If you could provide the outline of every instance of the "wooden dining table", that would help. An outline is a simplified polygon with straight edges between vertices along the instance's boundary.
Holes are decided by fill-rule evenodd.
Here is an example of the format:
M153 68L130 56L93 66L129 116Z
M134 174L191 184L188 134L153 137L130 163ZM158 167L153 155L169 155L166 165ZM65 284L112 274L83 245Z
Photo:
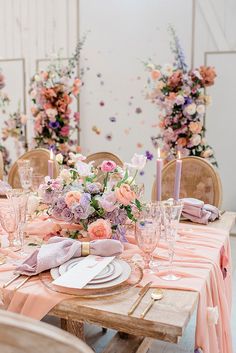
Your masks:
M165 289L165 295L163 299L155 305L155 309L151 310L145 318L140 318L140 314L144 310L150 299L150 294L151 288L145 295L140 304L133 314L129 317L128 312L135 299L137 298L140 288L135 287L124 293L118 295L96 299L88 299L74 298L62 301L49 312L49 315L60 318L62 328L79 337L84 339L83 325L85 322L97 325L102 327L116 330L117 333L108 344L103 353L142 353L147 351L153 339L157 339L177 344L183 335L188 324L197 305L199 293L193 291ZM226 212L219 220L206 226L207 227L212 227L227 231L229 233L235 223L236 214L232 212Z

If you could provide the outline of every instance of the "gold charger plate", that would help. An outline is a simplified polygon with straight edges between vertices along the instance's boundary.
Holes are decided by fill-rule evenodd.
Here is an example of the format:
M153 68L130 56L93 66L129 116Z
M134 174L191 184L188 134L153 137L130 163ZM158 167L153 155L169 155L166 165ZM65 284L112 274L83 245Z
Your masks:
M138 264L131 261L125 261L130 265L131 271L129 278L127 280L116 286L113 286L109 288L91 289L72 289L63 287L59 287L52 284L53 279L49 271L39 274L39 278L44 285L49 289L55 292L72 295L74 296L88 298L101 297L115 295L120 294L128 290L133 287L137 286L141 281L143 277L143 270Z

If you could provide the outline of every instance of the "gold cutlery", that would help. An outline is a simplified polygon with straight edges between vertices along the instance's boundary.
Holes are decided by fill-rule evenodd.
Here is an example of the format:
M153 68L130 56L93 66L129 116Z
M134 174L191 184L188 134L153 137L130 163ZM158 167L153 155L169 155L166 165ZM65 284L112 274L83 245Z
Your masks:
M17 285L16 286L14 289L14 291L15 291L22 287L30 278L30 276L26 276L28 277L24 278L24 280L23 280Z
M7 287L13 282L21 276L20 274L16 274L16 275L9 280L9 281L4 284L3 283L3 288L6 288Z
M152 281L148 283L139 291L138 296L138 297L128 312L128 315L131 315L135 310L149 289L152 283Z
M162 289L158 289L154 290L151 294L151 299L149 303L143 312L140 316L142 318L144 318L147 313L153 305L155 301L160 300L163 298L164 294Z
M1 265L5 264L6 260L6 256L2 255L4 256L0 256L0 265Z

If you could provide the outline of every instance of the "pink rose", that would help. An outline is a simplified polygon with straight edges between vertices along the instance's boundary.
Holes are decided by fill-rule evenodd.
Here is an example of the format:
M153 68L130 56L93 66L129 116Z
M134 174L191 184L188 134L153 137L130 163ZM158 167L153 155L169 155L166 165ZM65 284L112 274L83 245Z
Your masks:
M66 125L62 127L61 132L60 132L62 136L67 137L69 134L70 130L70 126L68 125Z
M194 121L190 122L189 127L190 131L194 134L199 134L202 130L203 125L200 121L198 122L192 122Z
M131 202L135 200L136 196L136 194L131 189L129 184L122 184L120 187L115 190L115 194L118 201L119 202L124 205L126 206L130 204Z
M102 162L101 167L102 172L111 172L115 170L116 166L117 166L115 162L111 161L106 161L106 160Z
M79 112L75 112L73 118L74 116L74 121L77 122L79 122L80 118L80 113Z
M112 232L111 226L109 221L102 219L98 219L98 220L92 223L88 226L88 233L91 239L100 239L111 238Z
M74 203L79 202L81 197L81 193L78 191L71 191L67 193L65 197L65 201L68 207L71 207Z

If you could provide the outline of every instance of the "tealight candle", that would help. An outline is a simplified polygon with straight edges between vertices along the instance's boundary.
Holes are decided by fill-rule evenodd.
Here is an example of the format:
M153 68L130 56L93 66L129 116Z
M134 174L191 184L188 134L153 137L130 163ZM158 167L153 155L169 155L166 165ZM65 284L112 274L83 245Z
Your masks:
M50 159L48 161L48 174L51 179L53 178L54 174L53 170L54 168L54 156L52 148L50 151Z
M175 179L174 188L174 200L179 200L180 188L181 179L182 165L181 155L179 151L178 153L178 159L176 161Z
M157 201L161 201L162 195L162 173L163 161L160 157L160 150L158 146L157 153L156 170L156 187L157 197Z

